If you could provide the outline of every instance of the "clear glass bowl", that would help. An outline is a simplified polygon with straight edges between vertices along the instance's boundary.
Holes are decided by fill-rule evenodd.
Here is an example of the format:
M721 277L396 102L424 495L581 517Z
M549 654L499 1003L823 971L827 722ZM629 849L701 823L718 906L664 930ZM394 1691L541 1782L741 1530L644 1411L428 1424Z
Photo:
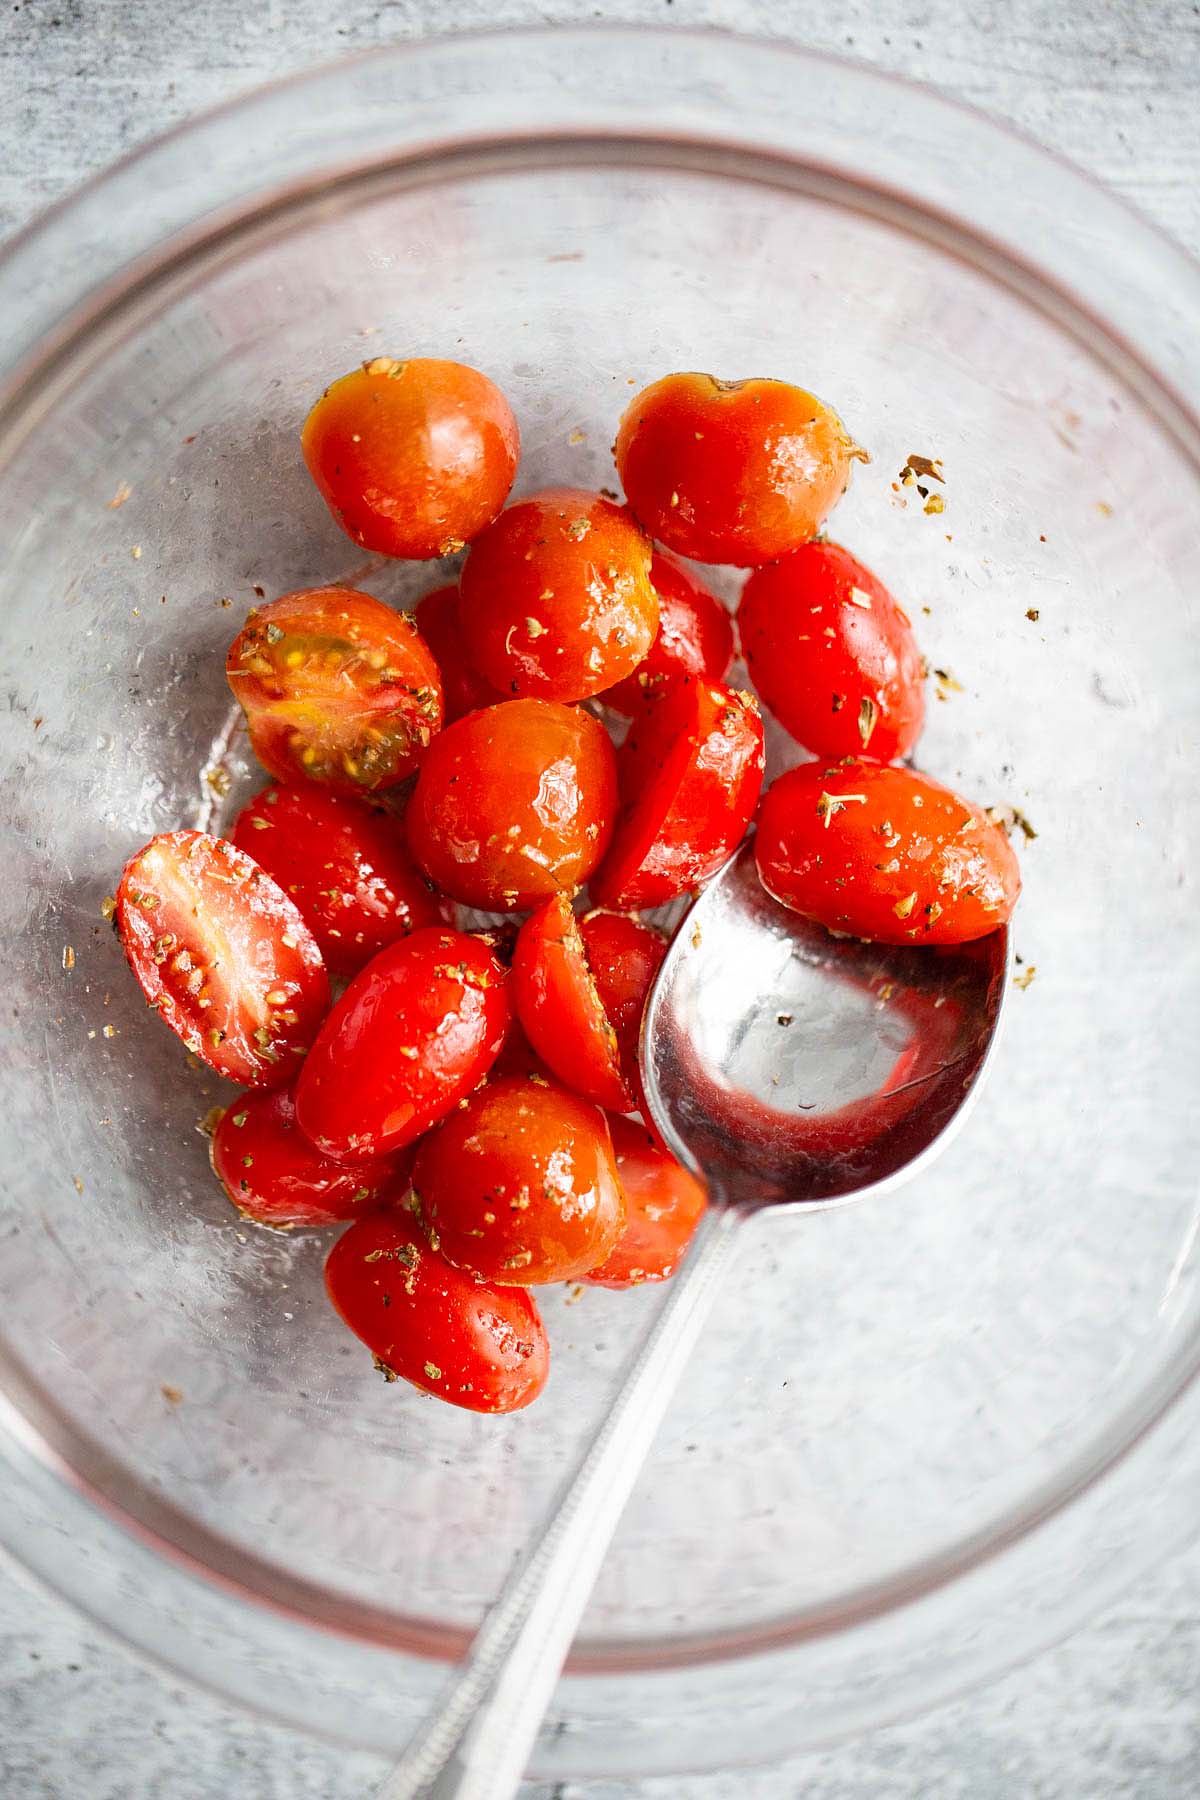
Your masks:
M395 600L432 586L438 571L367 565L332 525L299 462L297 425L325 379L373 352L458 355L489 370L515 401L525 440L522 484L609 482L613 421L635 385L674 366L789 376L828 396L875 455L837 515L836 532L883 572L909 606L940 679L920 757L930 771L1031 821L1016 945L1024 967L986 1099L933 1171L878 1206L759 1223L624 1521L538 1753L542 1774L645 1773L775 1756L934 1701L1058 1635L1189 1526L1200 1456L1196 1169L1200 1160L1200 951L1196 930L1200 637L1200 275L1178 250L1080 175L968 111L855 67L728 37L615 30L469 38L387 51L261 93L150 147L37 224L0 267L0 490L5 1001L0 1534L25 1563L138 1646L251 1706L354 1744L397 1749L531 1528L656 1296L546 1293L556 1370L544 1403L508 1421L471 1418L379 1381L320 1298L321 1238L244 1229L210 1179L197 1120L223 1096L143 1009L100 911L126 854L156 829L222 817L253 776L230 720L221 653L256 592L348 576ZM897 478L912 452L942 460L941 514Z

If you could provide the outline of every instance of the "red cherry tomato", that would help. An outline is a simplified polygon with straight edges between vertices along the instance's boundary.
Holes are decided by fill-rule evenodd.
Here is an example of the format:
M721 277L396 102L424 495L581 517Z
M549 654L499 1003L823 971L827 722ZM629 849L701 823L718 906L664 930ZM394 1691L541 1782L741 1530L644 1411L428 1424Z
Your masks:
M326 1262L325 1281L331 1302L349 1328L368 1346L386 1380L400 1378L451 1403L477 1412L495 1414L517 1411L539 1396L549 1373L549 1344L534 1300L523 1288L488 1285L450 1264L433 1251L409 1212L391 1208L355 1223L335 1244Z
M442 721L441 683L436 664L409 617L352 588L328 587L290 593L252 612L229 650L226 667L231 689L245 711L252 747L266 769L282 781L307 777L349 794L391 787L409 773Z
M562 894L553 897L525 920L518 939L512 966L512 996L517 1015L531 1045L555 1076L567 1086L597 1104L622 1112L635 1103L622 1073L617 1035L600 1001L569 900Z
M432 891L408 851L402 823L368 805L308 783L265 789L242 810L233 826L232 840L256 859L293 898L317 940L329 971L350 977L386 946L417 928L452 922L453 908Z
M644 703L619 754L617 769L621 806L609 853L589 885L593 900L610 907L639 908L658 905L711 877L743 836L758 800L763 770L763 729L753 697L690 676L671 683Z
M127 863L117 890L114 919L126 957L148 1001L189 1050L223 1076L247 1086L275 1086L291 1082L329 1007L328 980L318 946L293 901L248 855L228 842L198 831L179 831L156 836Z
M431 651L440 671L443 693L445 723L449 724L473 710L499 702L508 697L496 691L467 658L459 625L456 586L450 585L438 589L422 598L413 611L419 632Z
M795 738L816 754L832 758L864 754L885 762L905 756L918 737L924 719L923 663L910 622L882 582L843 548L830 542L811 542L772 565L750 574L737 613L742 650L761 699Z
M853 459L865 458L833 411L809 393L778 380L722 381L704 373L669 374L637 394L621 420L615 446L616 463L631 508L650 534L680 554L702 561L752 566L772 561L813 537L846 488Z
M409 841L416 860L438 887L467 905L494 910L525 910L558 891L573 891L594 869L607 845L616 808L615 754L604 728L585 711L539 699L510 701L469 715L439 734L424 760L407 814Z
M494 1080L502 1076L515 1076L526 1077L532 1074L550 1078L550 1071L530 1043L519 1023L514 1023L498 1058L485 1079Z
M620 1179L626 1199L628 1216L625 1231L609 1257L581 1278L589 1284L612 1288L624 1288L667 1279L674 1273L707 1206L705 1187L668 1153L656 1145L647 1131L639 1124L615 1114L608 1121Z
M511 1021L506 971L480 939L451 930L423 929L384 950L349 985L320 1032L300 1074L295 1095L300 1126L321 1153L353 1162L391 1154L416 1139L477 1085L499 1054Z
M966 942L989 933L1010 918L1021 886L1016 858L1005 834L978 808L927 777L910 770L848 760L832 768L820 761L801 765L777 779L763 801L756 839L757 866L763 885L777 900L832 930L880 942L946 944Z
M604 1259L615 1246L625 1225L625 1206L603 1112L564 1088L534 1076L488 1082L420 1145L412 1180L435 1244L449 1260L486 1278L526 1286L549 1281L574 1279Z
M641 1020L649 993L669 946L663 934L643 922L623 914L594 910L580 921L579 928L596 993L617 1038L622 1072L627 1086L640 1105L641 1084L638 1055Z
M490 379L466 365L444 360L379 356L333 383L312 409L302 430L302 453L311 474L337 522L362 547L388 556L417 559L442 556L459 550L497 516L513 483L519 451L518 428L506 398Z
M461 628L472 658L491 684L506 694L570 702L589 697L632 673L650 649L659 625L659 601L650 579L651 545L626 509L594 493L560 487L511 505L472 547L461 574L458 605Z
M659 599L659 632L641 664L632 674L599 696L604 704L627 716L635 714L646 694L676 675L695 675L722 682L733 658L733 624L724 605L669 553L656 550L651 563L650 578Z
M276 1227L318 1227L365 1215L383 1203L390 1193L400 1194L411 1163L411 1154L403 1151L398 1158L347 1167L317 1153L297 1125L292 1089L245 1091L226 1109L213 1137L211 1151L214 1170L237 1209L254 1221Z

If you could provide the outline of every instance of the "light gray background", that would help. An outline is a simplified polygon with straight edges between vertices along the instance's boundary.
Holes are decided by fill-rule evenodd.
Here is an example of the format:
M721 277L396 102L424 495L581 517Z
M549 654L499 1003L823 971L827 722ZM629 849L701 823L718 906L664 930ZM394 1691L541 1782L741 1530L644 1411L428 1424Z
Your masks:
M155 132L246 87L315 60L428 31L545 21L630 20L726 27L782 36L930 82L1011 120L1126 194L1195 253L1200 251L1200 6L1188 0L1012 0L1012 4L906 0L562 0L548 7L518 0L0 0L0 237L87 174ZM1185 1800L1200 1796L1200 1548L1168 1566L1082 1634L981 1694L917 1721L782 1768L698 1779L529 1790L529 1800L919 1800ZM243 1717L145 1668L0 1566L0 1795L9 1800L361 1800L384 1772L376 1757L345 1755Z

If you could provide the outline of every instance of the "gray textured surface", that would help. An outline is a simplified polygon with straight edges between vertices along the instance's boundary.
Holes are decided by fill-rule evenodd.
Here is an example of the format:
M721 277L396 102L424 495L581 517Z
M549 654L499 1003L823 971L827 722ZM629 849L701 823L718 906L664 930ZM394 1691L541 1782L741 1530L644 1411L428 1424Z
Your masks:
M1017 123L1119 188L1194 251L1200 250L1200 7L1185 0L1065 7L1058 0L962 5L905 0L845 0L836 9L807 0L566 0L544 7L525 0L409 0L318 5L316 0L198 0L189 14L165 0L5 0L0 38L0 113L6 124L0 170L0 235L11 231L42 204L144 137L247 86L313 60L431 28L604 17L727 26L775 33L933 82ZM980 1695L839 1750L754 1774L559 1790L555 1800L833 1800L1035 1800L1190 1800L1200 1789L1200 1551L1164 1569L1088 1630ZM7 1800L116 1800L346 1800L369 1792L381 1767L258 1724L139 1666L65 1611L0 1568L0 1791Z

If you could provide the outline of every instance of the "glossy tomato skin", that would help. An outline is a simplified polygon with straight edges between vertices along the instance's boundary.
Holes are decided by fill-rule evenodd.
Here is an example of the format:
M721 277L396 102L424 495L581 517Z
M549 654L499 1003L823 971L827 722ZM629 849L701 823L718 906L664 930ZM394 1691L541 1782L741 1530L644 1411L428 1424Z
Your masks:
M439 734L424 760L407 813L409 842L415 858L436 886L464 904L496 911L529 909L558 891L570 892L587 879L607 847L616 809L616 768L612 744L600 723L580 709L534 698L507 702L470 714Z
M221 1075L247 1086L270 1087L291 1083L329 1008L328 979L317 943L293 901L254 860L229 842L198 831L177 831L156 836L126 864L116 894L114 920L125 954L148 1002L191 1052Z
M325 1264L326 1288L335 1310L372 1353L386 1379L402 1378L452 1404L489 1415L512 1412L527 1406L543 1390L549 1370L549 1344L534 1299L522 1288L486 1284L437 1255L409 1211L396 1207L357 1221L335 1244Z
M308 778L350 795L390 787L408 775L443 719L440 673L411 618L352 588L328 587L292 592L252 612L228 651L226 667L231 689L245 712L252 748L269 773L284 781Z
M450 360L379 356L334 382L311 410L301 434L304 459L333 516L355 542L375 553L409 559L439 557L459 550L497 516L513 483L519 452L518 428L509 404L497 386L479 371Z
M780 902L836 931L883 943L954 944L982 937L1010 919L1021 886L1016 858L1005 834L977 807L918 772L850 759L834 766L818 761L793 768L774 783L762 803L756 839L756 859L763 886Z
M627 1224L620 1240L604 1262L590 1270L582 1279L589 1284L612 1288L625 1288L667 1279L674 1273L708 1204L704 1186L666 1151L660 1148L642 1125L615 1114L608 1121L620 1179L627 1203Z
M458 605L461 630L472 659L494 688L508 695L570 702L590 697L631 674L651 648L659 626L659 599L651 580L651 544L626 508L584 489L551 489L511 505L470 549L460 580Z
M467 656L459 623L456 585L448 585L434 591L417 602L414 615L418 630L431 651L439 668L443 690L444 722L448 725L471 711L496 703L508 697L498 692L475 668Z
M918 738L924 718L923 662L909 619L880 580L840 545L819 540L802 546L781 560L749 575L737 614L742 651L761 699L790 734L814 753L831 758L862 755L884 762L906 757Z
M480 938L447 929L421 929L385 950L354 978L329 1016L305 1062L296 1089L297 1116L302 1130L321 1153L352 1162L392 1154L421 1135L476 1086L498 1056L511 1022L506 970Z
M395 1158L350 1167L319 1155L297 1125L292 1089L244 1091L225 1111L213 1136L211 1150L213 1167L235 1207L253 1221L278 1228L323 1226L367 1215L391 1196L399 1197L412 1160L407 1150Z
M628 1089L640 1105L641 1086L638 1056L641 1021L648 995L669 948L664 934L642 921L624 914L596 909L580 920L579 929L597 995L617 1038L622 1072Z
M576 1278L610 1254L625 1227L625 1206L603 1112L558 1084L533 1076L490 1080L421 1143L412 1182L433 1240L447 1259L488 1279L524 1286Z
M619 752L617 768L621 804L609 852L590 884L591 899L607 908L632 909L656 906L709 879L741 840L757 803L763 774L763 728L753 697L701 679L686 677L670 683L643 703Z
M626 716L634 715L645 696L675 676L688 674L723 682L733 656L734 644L731 617L722 602L673 556L661 550L653 554L650 577L659 599L659 630L646 656L633 673L598 696L605 705Z
M402 823L362 802L307 783L268 788L251 800L238 816L231 833L232 841L255 858L294 900L318 942L329 971L351 977L385 947L415 929L452 922L453 906L433 891L409 853Z
M521 928L512 965L512 993L515 1010L528 1041L554 1075L570 1089L599 1105L622 1111L634 1105L633 1096L623 1076L617 1034L604 1009L590 971L582 937L566 895L553 896L529 916Z
M637 394L621 420L615 446L616 463L631 509L651 535L676 552L703 562L756 566L777 559L813 537L846 488L853 459L864 457L835 413L810 393L781 381L761 379L727 382L699 372L669 374Z

